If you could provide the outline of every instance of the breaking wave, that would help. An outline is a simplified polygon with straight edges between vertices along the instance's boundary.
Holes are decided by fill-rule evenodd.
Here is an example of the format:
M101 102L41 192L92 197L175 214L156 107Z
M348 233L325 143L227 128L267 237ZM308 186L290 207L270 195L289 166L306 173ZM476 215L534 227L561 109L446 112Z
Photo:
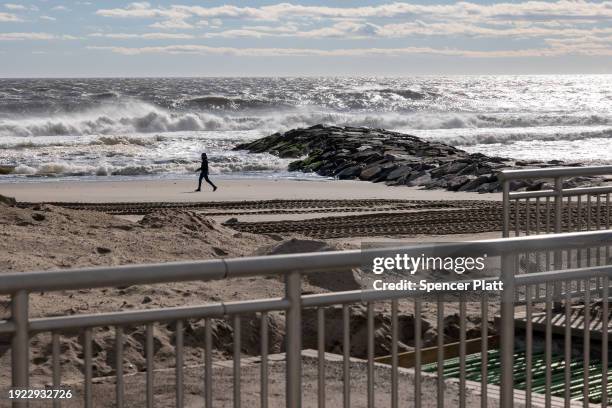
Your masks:
M612 116L598 115L557 115L547 114L539 115L483 114L444 112L411 112L407 113L389 112L338 112L315 109L308 107L296 107L292 109L269 111L253 114L220 112L216 113L191 110L166 110L150 104L138 101L123 101L119 103L109 103L83 112L56 114L48 116L29 116L0 119L0 136L17 136L21 137L48 136L114 135L138 133L154 133L196 131L229 131L246 130L277 131L297 127L318 124L362 126L391 129L471 129L498 128L528 128L542 126L593 126L612 125Z
M575 141L591 139L612 139L612 128L597 130L587 130L579 131L573 128L569 128L562 131L545 133L540 131L531 131L515 133L511 132L496 134L482 134L462 135L440 138L435 138L456 146L469 146L499 144L510 144L518 142L533 141Z

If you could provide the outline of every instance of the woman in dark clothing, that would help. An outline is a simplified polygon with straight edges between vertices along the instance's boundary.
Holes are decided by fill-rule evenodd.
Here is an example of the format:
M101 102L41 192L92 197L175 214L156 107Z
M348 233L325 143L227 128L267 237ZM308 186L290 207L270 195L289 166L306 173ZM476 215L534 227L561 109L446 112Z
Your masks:
M217 190L217 186L211 182L212 181L208 178L209 170L208 165L208 161L206 153L202 153L201 158L202 158L202 162L201 167L196 170L196 171L200 171L199 181L198 188L194 191L198 192L201 191L201 186L203 178L208 184L210 184L213 188L213 192Z

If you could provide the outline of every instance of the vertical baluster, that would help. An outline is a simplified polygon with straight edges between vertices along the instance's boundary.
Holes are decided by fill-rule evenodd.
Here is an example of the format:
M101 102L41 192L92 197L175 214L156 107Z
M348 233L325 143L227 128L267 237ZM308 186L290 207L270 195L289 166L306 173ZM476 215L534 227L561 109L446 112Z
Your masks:
M602 380L603 387L602 392L602 408L608 406L608 393L607 389L608 379L608 369L609 347L609 304L609 277L603 277L602 304Z
M183 372L183 355L184 335L183 330L184 326L183 321L178 320L176 323L175 351L176 355L175 370L176 404L177 408L182 408L184 405Z
M146 324L146 342L145 346L146 362L146 404L147 408L153 408L154 404L154 347L153 328L153 324Z
M584 325L583 338L583 352L584 350L583 359L583 403L585 408L589 408L589 379L590 357L590 306L591 284L591 279L586 280L584 299L584 314L583 321Z
M317 334L318 340L318 404L319 408L325 408L325 309L320 307L317 311L317 320L318 330Z
M536 197L536 205L535 209L536 213L536 233L540 235L541 227L541 202L540 197Z
M374 376L374 307L372 303L368 303L367 306L367 399L369 408L374 408L374 385L375 381Z
M391 344L392 358L391 389L391 408L398 408L398 300L394 299L391 303L391 314L392 336Z
M526 397L526 408L531 408L532 404L532 377L533 345L533 326L532 303L532 287L528 285L526 287L526 363L525 367L526 371L525 373L526 377L525 389Z
M550 233L551 221L550 223L551 213L550 208L551 210L550 196L547 196L546 199L546 232L547 234Z
M437 408L444 408L444 391L445 387L444 376L444 303L441 295L440 294L437 304L437 330L438 334L437 341Z
M573 231L572 224L573 224L572 215L573 209L572 196L568 196L567 201L567 232L571 232Z
M212 320L206 317L205 322L205 369L204 380L205 400L205 404L206 408L213 408L213 397L212 393L213 379L213 352L212 329Z
M526 235L530 235L531 225L530 221L531 215L530 200L528 197L525 201L525 233Z
M571 404L571 364L572 357L571 354L572 347L571 346L571 296L570 291L566 291L565 296L565 326L564 349L565 358L564 375L564 380L566 385L564 391L565 407L569 408Z
M582 200L582 196L578 194L577 199L577 231L582 231L583 227L583 221L584 215L583 217Z
M552 375L551 371L552 357L552 294L553 290L550 283L546 283L546 320L545 343L545 362L546 366L545 375L545 403L547 407L551 407L551 397Z
M92 379L93 375L92 370L92 329L88 328L84 332L83 348L84 358L84 377L85 381L84 388L84 402L85 408L92 408Z
M268 316L267 312L261 312L261 350L260 383L260 403L262 408L268 408L268 336Z
M520 236L520 200L516 198L515 203L515 236Z
M591 194L587 194L587 219L586 221L587 225L587 229L589 232L592 228L592 219L591 221L592 215L592 198Z
M53 332L52 335L52 383L54 389L59 389L61 386L61 376L60 353L60 336L58 332ZM53 399L53 408L59 408L61 405L61 399Z
M421 408L421 305L421 298L415 298L414 309L414 332L415 362L415 381L414 385L415 399L415 408Z
M460 369L460 373L459 408L466 408L466 300L464 292L460 294L459 304L460 310L459 312L460 316L460 332L459 347Z
M481 359L482 357L481 366L481 408L487 408L488 392L488 383L487 379L488 375L488 295L485 291L482 296L481 303Z
M116 377L116 404L117 408L123 408L124 400L124 389L123 366L123 347L124 343L123 336L123 330L121 326L116 326L115 339L115 351L116 359L115 363Z
M241 408L241 336L241 321L239 315L234 315L233 320L234 335L233 342L233 404L234 408Z
M342 309L343 315L343 396L344 394L343 402L345 408L350 408L350 360L350 312L349 305L344 304Z

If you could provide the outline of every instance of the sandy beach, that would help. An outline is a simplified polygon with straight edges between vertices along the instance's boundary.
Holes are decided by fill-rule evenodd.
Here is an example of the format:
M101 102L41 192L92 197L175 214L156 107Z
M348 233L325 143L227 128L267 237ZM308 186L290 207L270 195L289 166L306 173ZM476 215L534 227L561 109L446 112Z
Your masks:
M452 192L444 190L427 190L406 186L391 188L381 183L370 183L353 180L297 180L262 178L221 178L216 181L220 188L214 194L207 185L200 194L193 191L197 180L194 176L194 180L164 180L100 181L48 181L40 182L32 181L12 183L0 183L0 194L15 197L18 201L33 202L157 202L236 201L248 200L339 199L393 199L416 200L501 200L501 193L482 194L465 192Z
M488 232L449 233L448 226L469 224L462 222L474 208L487 209L499 199L499 194L460 193L404 187L394 187L359 181L311 181L229 178L219 178L217 191L192 192L192 180L70 182L60 181L9 183L0 184L0 194L17 198L20 208L4 206L0 212L1 235L8 238L0 241L0 268L5 272L169 261L336 249L359 248L363 240L378 241L403 239L407 242L429 240L456 240L494 237L499 235L493 223ZM121 288L82 290L77 292L32 294L30 313L32 317L202 304L221 299L245 300L282 295L284 286L279 280L257 279L241 279L231 286L222 281L206 283L196 282ZM351 274L332 281L305 281L303 289L307 294L360 288L358 278ZM63 378L74 381L80 378L77 356L81 347L78 336L69 335L63 338L68 349ZM50 363L45 353L48 336L37 336L32 343L33 354L40 355L35 371L41 380L47 375ZM215 329L216 357L222 360L226 357L231 327L219 320ZM134 364L129 372L141 370L137 342L143 328L135 328L128 333L128 357ZM281 352L283 318L281 313L270 313L270 326L280 328L271 334L271 351ZM94 359L94 376L105 376L114 373L107 352L101 351ZM161 324L156 331L156 341L171 348L173 328ZM427 228L414 231L390 229L394 217L406 217L405 228ZM186 361L196 363L201 357L201 349L188 347ZM380 355L388 354L387 326L380 334ZM112 339L112 331L105 330L96 331L95 340L104 343ZM171 367L173 360L170 354L158 358L160 367ZM409 315L412 310L411 302L401 303L401 314ZM460 220L445 222L444 215L460 212ZM244 340L247 354L257 349L252 340ZM351 308L355 320L362 321L363 309ZM435 331L431 328L425 344L435 344ZM304 342L313 345L315 333L305 333ZM382 304L376 309L382 316L388 313L388 305ZM427 327L434 327L434 315L424 317ZM249 292L235 290L236 285L249 285ZM8 299L3 299L3 315L7 314ZM183 208L161 208L161 204L187 207ZM328 223L330 227L328 235L320 235ZM330 339L329 352L338 351ZM247 317L245 324L252 325L254 317ZM476 337L475 319L470 334ZM90 203L94 207L77 207L83 203ZM427 217L440 218L439 222L428 221ZM3 375L0 382L6 384L9 377ZM238 220L238 224L226 223L233 218ZM199 330L194 321L193 334ZM360 340L354 346L363 349ZM401 350L411 349L406 343ZM6 354L0 361L6 363Z

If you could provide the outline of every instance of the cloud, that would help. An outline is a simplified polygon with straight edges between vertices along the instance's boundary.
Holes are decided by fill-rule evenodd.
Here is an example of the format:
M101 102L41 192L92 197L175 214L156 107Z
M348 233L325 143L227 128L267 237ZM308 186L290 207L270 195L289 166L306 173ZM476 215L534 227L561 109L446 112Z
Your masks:
M446 56L455 56L471 58L504 58L545 57L558 56L571 54L584 55L612 55L612 48L599 46L585 48L574 46L569 46L562 48L536 48L512 50L500 50L486 51L449 48L415 47L389 48L354 48L329 50L306 48L251 48L213 47L202 45L173 45L169 46L139 47L89 46L88 49L106 51L124 55L162 54L225 55L254 57L306 57L310 56L331 57L357 57L380 56L393 57L418 54Z
M44 15L39 17L41 20L53 21L55 21L58 20L54 17Z
M118 39L137 39L154 40L177 39L191 39L196 38L192 35L187 34L169 33L146 33L142 34L122 33L90 33L89 37L101 38Z
M5 2L4 7L10 10L27 10L27 7L23 5L10 3L6 3Z
M149 27L153 28L162 29L189 29L193 28L193 25L186 22L186 21L179 19L170 19L172 20L167 20L151 24Z
M80 38L70 35L57 35L48 33L40 32L14 32L12 33L0 33L0 41L23 41L27 40L38 41L61 40L76 40Z
M21 22L22 20L17 16L13 14L9 13L0 12L0 22Z
M66 6L60 5L59 5L52 7L52 9L50 10L57 11L71 11Z
M459 2L452 4L419 4L398 2L373 6L351 7L310 6L296 4L282 3L258 7L245 7L230 5L209 7L181 5L153 8L150 3L132 3L125 8L107 9L98 10L97 14L109 17L157 17L176 18L178 13L184 17L195 16L206 19L217 18L267 20L276 20L299 17L314 18L341 18L345 19L388 18L423 16L450 18L466 17L479 18L487 17L500 19L533 18L549 19L551 18L592 19L596 20L612 18L612 3L608 1L599 2L580 0L562 0L558 1L530 1L519 3L504 3L482 4L466 2Z
M352 40L371 38L447 37L498 38L524 39L531 38L543 39L554 37L605 35L609 33L612 20L612 1L560 0L556 1L528 1L520 3L503 3L481 4L460 1L455 3L437 4L392 3L357 7L321 6L280 3L256 7L228 5L206 7L187 5L153 6L147 2L131 3L124 8L104 9L97 10L97 14L103 17L152 19L157 21L149 23L149 27L162 30L209 28L204 38L236 38L247 37L260 38L277 36L303 38L334 38ZM221 27L224 19L237 20L238 27L222 31L214 31ZM284 26L299 22L300 30L279 30L279 21ZM267 25L253 27L252 21L260 21Z

